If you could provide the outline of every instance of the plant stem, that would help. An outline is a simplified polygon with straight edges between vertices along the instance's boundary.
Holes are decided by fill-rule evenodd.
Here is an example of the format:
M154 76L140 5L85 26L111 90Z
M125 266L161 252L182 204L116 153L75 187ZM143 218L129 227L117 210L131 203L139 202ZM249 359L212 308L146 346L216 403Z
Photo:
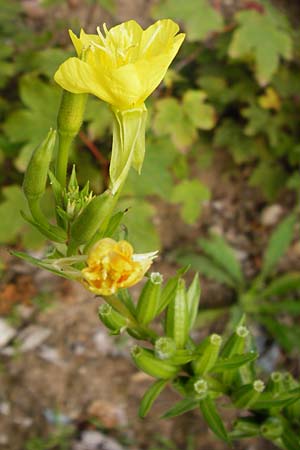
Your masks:
M56 161L55 174L57 179L61 185L63 189L66 187L67 169L68 162L69 152L73 138L73 136L59 133L59 144Z

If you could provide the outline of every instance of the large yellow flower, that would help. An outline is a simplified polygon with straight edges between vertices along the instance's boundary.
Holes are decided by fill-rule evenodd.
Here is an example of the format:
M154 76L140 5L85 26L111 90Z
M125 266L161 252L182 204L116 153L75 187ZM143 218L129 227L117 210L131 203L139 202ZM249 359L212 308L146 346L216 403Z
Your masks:
M118 289L130 287L139 282L149 268L157 252L142 254L133 254L133 248L128 242L124 240L117 242L109 238L105 238L97 242L89 253L87 261L87 267L82 270L83 280L83 284L92 292L99 295L109 296L117 292Z
M108 30L104 24L104 33L97 29L98 34L86 34L82 29L79 38L70 30L70 35L78 56L68 59L60 66L55 75L55 81L66 90L75 93L91 93L121 110L139 108L147 98L161 82L168 68L178 51L184 39L184 34L178 34L179 26L171 20L165 19L156 22L144 31L139 24L133 20L123 23Z

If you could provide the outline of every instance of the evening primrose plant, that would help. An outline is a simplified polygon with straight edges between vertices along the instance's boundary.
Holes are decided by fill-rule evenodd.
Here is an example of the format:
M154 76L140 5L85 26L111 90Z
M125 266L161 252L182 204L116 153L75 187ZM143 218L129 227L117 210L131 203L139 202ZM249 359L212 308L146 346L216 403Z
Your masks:
M56 71L55 80L64 89L57 122L57 131L51 130L41 145L34 151L25 175L23 188L31 216L23 214L25 218L53 243L47 255L41 261L18 251L13 254L58 275L79 282L91 292L103 298L104 302L99 309L99 318L112 334L127 333L139 343L132 348L131 355L136 367L155 379L142 398L139 415L145 417L162 391L170 386L183 398L162 416L169 418L197 408L216 436L228 444L234 439L244 437L263 436L285 450L299 449L300 395L300 384L290 374L273 373L268 380L262 380L253 362L258 358L243 315L229 335L223 336L213 333L198 343L191 335L197 316L201 289L197 274L188 288L183 278L187 268L180 269L175 276L165 281L159 272L147 273L157 253L136 254L131 244L122 236L121 227L124 211L118 209L118 200L131 166L141 173L145 150L145 124L147 111L144 102L161 81L185 38L173 20L160 20L144 30L133 20L109 29L105 25L94 34L87 34L82 30L79 37L69 32L78 57L67 59ZM114 119L109 188L98 196L90 190L89 181L82 187L78 184L75 166L68 179L67 171L70 145L80 129L88 93L94 95L107 103L111 109ZM225 397L227 406L248 413L236 422L231 432L226 430L218 410ZM42 204L48 179L51 186L55 203L56 223L50 223L43 213ZM136 302L127 289L143 279L146 274L146 281Z

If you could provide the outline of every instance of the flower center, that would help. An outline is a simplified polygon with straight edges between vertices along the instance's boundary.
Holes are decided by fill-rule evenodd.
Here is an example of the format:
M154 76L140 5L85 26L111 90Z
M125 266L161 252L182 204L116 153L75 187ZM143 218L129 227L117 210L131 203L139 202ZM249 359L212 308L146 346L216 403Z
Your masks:
M132 34L131 35L123 23L118 29L118 30L115 34L113 30L108 31L106 24L103 24L104 33L101 32L100 27L97 27L97 32L101 42L101 44L93 44L99 48L107 54L113 61L116 66L121 66L128 63L132 62L136 59L135 54L136 54L135 50L138 46L137 43L134 43L134 38Z

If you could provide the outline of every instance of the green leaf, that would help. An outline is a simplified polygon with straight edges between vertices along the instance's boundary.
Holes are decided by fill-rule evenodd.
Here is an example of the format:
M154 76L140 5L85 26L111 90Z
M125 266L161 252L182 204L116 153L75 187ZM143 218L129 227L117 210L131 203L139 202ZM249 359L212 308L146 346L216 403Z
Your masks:
M171 141L167 138L159 138L157 139L153 139L148 143L142 170L142 175L139 175L135 170L131 170L124 189L125 194L128 193L138 197L150 195L156 195L166 200L170 198L173 185L173 181L171 173L169 169L173 163L177 155L177 150Z
M58 48L48 48L40 51L33 52L32 57L30 63L32 70L36 70L41 74L51 78L53 77L57 69L68 57L73 56L73 52L68 51Z
M282 300L284 301L276 302L277 303L271 302L267 302L265 303L259 302L258 307L258 311L261 313L266 314L264 313L271 314L276 314L280 313L284 314L288 314L296 316L300 315L300 304L299 300Z
M228 274L237 285L242 285L244 282L244 277L242 271L241 266L235 255L233 250L222 237L217 235L213 235L210 240L204 239L199 239L198 242L202 250L218 265Z
M174 98L165 98L167 99L158 100L155 105L156 107L156 113L154 117L153 129L159 136L163 136L169 134L176 147L180 149L184 149L190 146L197 138L197 132L195 127L183 110L180 103Z
M204 91L196 90L189 90L184 93L183 99L183 110L190 119L193 124L197 128L205 130L210 130L215 126L216 122L216 115L215 110L211 105L203 103L207 96Z
M223 371L226 370L232 370L240 367L244 365L257 359L259 355L255 352L251 352L246 354L238 355L234 355L233 357L224 359L220 358L215 365L211 370L213 372Z
M192 282L187 291L187 301L189 317L189 329L191 330L193 327L198 314L199 302L200 304L201 289L198 272L196 273Z
M292 291L300 289L300 272L291 272L275 278L260 294L260 296L267 297L272 296L283 295L288 293Z
M269 10L261 13L252 9L238 12L235 16L238 26L235 30L228 51L230 57L244 59L250 56L254 62L256 78L261 85L266 85L271 79L279 67L280 58L290 59L292 55L292 39L286 24L274 17Z
M143 418L147 415L151 408L154 402L166 386L168 384L168 380L158 380L155 382L148 388L143 397L139 408L139 415L142 419Z
M218 412L215 404L213 400L208 396L201 400L200 401L200 409L202 413L205 420L210 428L219 438L227 443L230 443L230 439L228 435L222 420Z
M279 165L276 165L276 160L274 161L261 161L255 168L250 177L249 182L249 186L259 187L262 191L267 199L267 200L272 201L275 199L281 189L284 187L287 180L287 175L283 168Z
M211 32L221 31L223 24L223 19L221 14L211 6L208 0L186 0L183 2L178 2L178 0L163 0L153 9L154 17L157 19L168 17L178 21L182 22L187 33L187 40L192 41L204 40Z
M0 243L13 243L23 227L25 223L20 213L22 209L26 208L27 203L22 191L20 187L12 185L4 188L2 192L4 197L4 201L0 205Z
M294 228L297 218L296 214L292 213L287 217L277 226L275 230L272 234L270 239L263 259L262 274L265 277L271 273L275 266L279 261L286 251L290 245L292 241L294 232Z
M286 450L300 450L300 444L299 435L294 432L291 428L286 426L283 433L281 437L282 443L283 441L284 447L282 447Z
M134 199L123 197L119 203L119 207L128 210L122 222L128 230L129 238L130 241L134 247L136 253L141 253L158 250L160 247L160 242L158 233L154 225L153 220L155 209L151 204L147 203L143 200Z
M181 215L184 221L189 224L194 224L198 218L201 212L202 208L202 204L210 199L210 192L208 188L197 179L191 180L185 180L181 182L174 187L171 199L171 202L181 204Z
M27 75L22 77L19 86L20 96L25 108L16 110L9 115L3 126L5 132L12 142L16 142L23 143L20 154L15 163L17 168L21 171L25 171L29 160L33 151L43 140L50 128L56 128L56 123L57 113L60 102L61 90L56 86L47 84L36 77L32 75Z
M184 398L167 411L162 417L163 419L167 419L175 417L183 414L187 412L196 408L199 404L199 400L190 398Z
M251 409L256 410L267 410L271 408L283 408L296 402L300 400L300 388L298 388L293 390L286 393L279 394L278 396L274 397L274 394L267 392L263 392L259 397L257 401L251 407Z
M199 272L208 278L227 285L231 287L236 287L231 277L229 277L227 273L207 257L206 256L198 255L194 253L182 253L177 256L177 261L181 264L190 264L193 269Z
M296 348L300 350L300 331L298 326L285 325L281 323L276 319L273 318L273 317L261 316L260 315L259 320L266 328L271 335L273 335L279 344L281 346L288 352L289 352Z

